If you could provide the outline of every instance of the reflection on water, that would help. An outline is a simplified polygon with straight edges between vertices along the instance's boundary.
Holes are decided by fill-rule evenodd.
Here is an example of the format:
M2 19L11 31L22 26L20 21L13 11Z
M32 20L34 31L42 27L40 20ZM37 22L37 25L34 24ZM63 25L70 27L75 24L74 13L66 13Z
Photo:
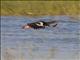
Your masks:
M79 35L80 26L79 28L80 24L80 21L70 19L69 17L65 16L61 16L47 17L49 16L45 17L34 18L20 17L7 16L2 16L1 19L1 41L2 45L1 43L2 53L2 60L77 60L79 59L79 55L78 54L80 49L79 44L80 40L79 42L79 36L80 34ZM48 27L44 29L37 30L31 29L25 30L21 29L21 26L27 23L39 20L40 19L44 19L42 20L48 21L48 19L58 20L59 21L57 27L53 28L52 27Z

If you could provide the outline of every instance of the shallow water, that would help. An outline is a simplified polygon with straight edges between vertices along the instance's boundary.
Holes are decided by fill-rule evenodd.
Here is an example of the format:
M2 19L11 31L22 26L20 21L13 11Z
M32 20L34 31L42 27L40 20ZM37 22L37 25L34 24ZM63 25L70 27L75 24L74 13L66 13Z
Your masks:
M22 17L6 16L1 16L1 47L2 52L1 56L2 58L0 59L5 60L78 60L79 58L80 47L79 46L80 42L79 37L80 39L80 26L79 28L80 24L80 21L74 20L72 19L68 16L50 16L52 17L48 16L35 18ZM42 19L46 21L50 21L47 19L57 20L58 22L58 23L57 27L53 28L54 27L47 27L44 29L37 30L31 29L25 30L21 28L22 26L23 25L27 23L33 22L41 20Z

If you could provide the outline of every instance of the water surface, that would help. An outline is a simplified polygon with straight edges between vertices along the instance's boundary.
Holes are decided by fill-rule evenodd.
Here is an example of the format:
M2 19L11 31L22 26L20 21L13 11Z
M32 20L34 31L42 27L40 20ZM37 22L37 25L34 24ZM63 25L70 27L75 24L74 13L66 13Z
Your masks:
M80 26L79 28L80 24L80 21L74 20L72 19L68 16L50 16L52 17L48 16L35 18L22 17L6 16L1 16L1 41L2 55L1 53L2 60L78 60L79 58L80 47L79 46L80 42L79 37L80 39ZM22 25L26 24L27 23L33 22L41 20L42 18L45 21L56 20L58 21L58 23L57 27L53 28L54 27L46 27L48 28L38 30L30 29L27 30L21 29Z

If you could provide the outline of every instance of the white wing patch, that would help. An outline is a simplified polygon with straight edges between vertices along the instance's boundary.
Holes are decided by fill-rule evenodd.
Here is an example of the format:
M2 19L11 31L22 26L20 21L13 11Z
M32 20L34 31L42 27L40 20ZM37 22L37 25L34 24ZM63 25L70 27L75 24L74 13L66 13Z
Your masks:
M35 25L42 26L43 26L43 22L40 22Z

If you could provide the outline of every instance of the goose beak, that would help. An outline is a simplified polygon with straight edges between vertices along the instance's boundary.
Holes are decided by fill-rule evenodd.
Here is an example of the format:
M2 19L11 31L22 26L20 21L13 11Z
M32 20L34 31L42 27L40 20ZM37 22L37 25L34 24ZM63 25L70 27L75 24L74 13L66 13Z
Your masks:
M32 28L28 25L24 25L23 27L22 25L22 29L27 29Z

